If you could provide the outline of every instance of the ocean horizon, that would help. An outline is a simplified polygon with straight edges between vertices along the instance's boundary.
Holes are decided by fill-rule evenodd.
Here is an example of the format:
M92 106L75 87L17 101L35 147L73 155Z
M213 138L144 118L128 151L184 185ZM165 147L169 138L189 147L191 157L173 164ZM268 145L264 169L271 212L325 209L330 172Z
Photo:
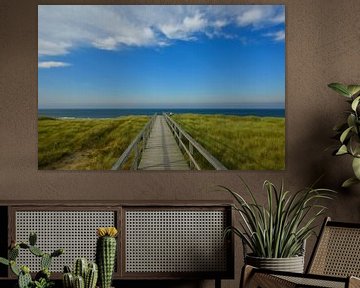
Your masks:
M170 108L166 109L160 108L124 109L114 109L110 108L98 109L55 109L38 109L38 117L44 116L58 118L113 118L122 116L137 115L150 115L166 113L183 114L190 113L195 114L212 115L217 114L222 115L245 116L276 117L285 117L285 108L242 108L238 109L234 108L225 108L221 109L213 108Z

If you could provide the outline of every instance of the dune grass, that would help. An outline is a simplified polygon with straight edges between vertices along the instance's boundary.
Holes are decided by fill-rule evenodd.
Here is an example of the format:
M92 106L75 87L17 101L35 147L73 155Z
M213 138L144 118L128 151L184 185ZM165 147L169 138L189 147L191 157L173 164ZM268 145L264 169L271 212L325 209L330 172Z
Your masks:
M285 118L267 117L242 116L207 115L191 114L178 114L171 117L181 125L186 132L187 132L206 149L229 169L234 170L279 170L285 168ZM210 169L202 160L201 164L204 169Z
M126 116L112 119L57 119L45 117L38 118L38 169L84 170L95 170L110 169L112 166L138 133L139 133L149 119L147 116Z

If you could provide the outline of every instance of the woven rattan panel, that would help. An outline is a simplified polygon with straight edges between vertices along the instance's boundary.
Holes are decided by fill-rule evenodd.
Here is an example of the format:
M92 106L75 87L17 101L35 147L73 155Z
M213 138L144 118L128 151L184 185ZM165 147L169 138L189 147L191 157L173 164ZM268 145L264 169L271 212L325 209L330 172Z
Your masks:
M343 282L327 280L311 278L306 278L291 276L274 276L285 280L286 280L294 284L294 287L320 287L325 288L323 287L330 288L344 288L346 287L345 282L345 278Z
M325 228L322 240L320 244L312 266L309 272L315 274L337 276L353 276L360 277L360 229L340 227L329 227L331 226Z
M64 248L65 253L59 257L55 258L50 268L51 272L62 272L64 265L72 265L75 259L79 257L85 257L89 260L95 260L96 236L96 228L104 226L115 226L115 211L16 211L16 240L28 242L28 236L31 231L36 231L38 240L37 246L45 252L50 253L59 248ZM28 251L21 251L18 258L18 263L25 263L30 267L31 271L38 271L40 267L39 263L40 259L34 256Z
M226 251L223 238L223 233L226 223L225 215L224 211L214 211L164 210L142 210L138 211L126 211L125 216L126 225L125 229L125 247L126 251L125 272L219 272L226 271Z

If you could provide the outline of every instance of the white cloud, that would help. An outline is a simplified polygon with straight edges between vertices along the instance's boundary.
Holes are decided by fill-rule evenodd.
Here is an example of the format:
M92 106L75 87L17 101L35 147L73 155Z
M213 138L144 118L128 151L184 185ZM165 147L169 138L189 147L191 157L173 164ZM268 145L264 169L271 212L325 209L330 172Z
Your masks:
M264 11L264 9L254 7L245 12L241 15L239 15L237 19L240 26L245 26L256 23L261 22L264 17L266 13L266 11Z
M92 43L94 46L100 49L108 50L112 50L116 49L117 43L117 41L112 37L108 37L104 39L95 39Z
M72 46L70 43L67 43L59 41L54 42L48 41L45 39L39 39L39 44L38 42L39 48L39 54L42 55L59 55L66 54L68 53L68 49Z
M270 37L275 41L284 41L285 39L285 32L284 30L280 30L280 31L268 33L264 34L264 36Z
M117 50L125 46L132 47L159 47L171 45L173 41L179 40L186 41L194 41L200 33L211 38L234 36L224 32L228 25L235 24L241 27L251 26L260 29L284 23L284 9L282 5L39 5L38 12L39 17L38 24L38 52L40 57L47 55L48 56L64 55L79 47L93 47L106 50Z
M197 13L192 17L185 17L183 21L183 25L186 31L197 31L201 30L206 26L207 22L203 17L202 19L202 15L198 13Z
M215 20L213 24L213 26L219 29L220 29L226 26L228 23L226 20L220 19L219 20Z
M284 9L279 9L275 6L271 5L252 5L246 7L243 12L238 15L237 20L238 25L243 27L246 26L251 26L259 28L273 24L279 24L285 22L285 18Z
M279 13L270 19L270 21L276 24L281 23L285 23L285 10L283 9L279 12L281 13Z
M192 16L187 16L179 23L172 23L168 24L160 25L159 26L160 31L169 39L188 40L192 40L196 38L192 35L195 33L200 32L207 26L207 22L199 12Z
M64 67L71 66L71 64L70 63L55 61L42 61L38 63L38 67L41 68L53 68Z

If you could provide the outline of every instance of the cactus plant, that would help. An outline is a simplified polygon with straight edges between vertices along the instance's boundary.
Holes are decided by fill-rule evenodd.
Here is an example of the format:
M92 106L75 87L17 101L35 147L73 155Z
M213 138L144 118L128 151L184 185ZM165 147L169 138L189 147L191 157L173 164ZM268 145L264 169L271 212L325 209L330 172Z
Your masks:
M42 279L49 280L50 278L51 273L50 272L48 268L45 268L41 270L35 275L35 280L39 281L40 280Z
M35 246L37 241L37 237L36 233L32 232L31 232L29 236L29 243L31 246Z
M44 253L40 250L40 248L31 245L28 249L29 249L30 252L34 255L38 257L42 257Z
M85 288L95 288L96 286L97 281L98 277L98 267L96 263L89 263L87 273L86 271L85 284Z
M98 275L98 268L96 263L92 263L86 264L89 262L84 258L80 258L75 261L74 266L74 273L72 273L70 267L64 265L63 282L63 288L76 288L80 287L87 288L95 288L97 283Z
M11 269L13 273L17 276L19 276L20 272L21 272L20 268L19 268L14 260L11 260L9 263Z
M41 269L45 269L45 268L49 269L52 261L52 256L50 254L46 253L45 252L41 258L41 261L40 266L41 264Z
M75 261L74 272L75 276L81 276L84 280L85 278L86 272L88 267L88 263L87 259L83 258L80 258Z
M17 243L13 241L10 246L8 253L8 259L0 257L0 263L9 266L12 271L18 278L18 288L27 288L31 287L40 288L46 288L51 287L53 283L50 280L50 273L49 269L51 264L52 258L60 256L64 252L63 249L58 249L51 253L52 254L45 253L39 248L36 246L37 237L35 233L30 233L29 240L29 244L23 242ZM32 280L29 267L25 266L19 267L16 262L20 249L28 250L29 252L38 257L41 257L41 271L38 272L35 277L35 281Z
M116 237L118 232L115 227L105 227L107 228L102 227L97 229L97 234L99 238L97 240L96 257L97 263L99 270L99 283L101 288L110 288L111 286L112 276L114 269L116 254Z
M18 284L19 288L28 288L32 282L32 279L30 274L30 270L27 266L23 266L21 269L21 270L18 277Z
M13 248L8 251L8 256L9 260L11 260L15 261L19 254L19 247L17 246Z
M66 288L73 288L74 278L73 274L71 273L64 273L62 279L63 283L63 287Z
M77 276L74 277L73 286L75 288L85 288L85 285L84 280L82 276L77 275Z

